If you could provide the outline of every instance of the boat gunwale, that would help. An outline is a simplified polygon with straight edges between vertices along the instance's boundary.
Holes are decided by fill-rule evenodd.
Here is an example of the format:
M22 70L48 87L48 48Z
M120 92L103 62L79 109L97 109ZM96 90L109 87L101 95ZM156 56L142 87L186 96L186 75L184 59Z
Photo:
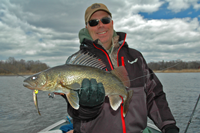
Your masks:
M63 119L53 124L38 132L39 133L48 133L48 131L50 131L56 128L57 127L58 127L63 124L65 124L63 123L69 124L68 121L69 120ZM147 127L151 128L150 129L150 130L154 130L158 133L161 133L160 129L157 128L154 124L148 123L147 122ZM62 130L57 129L60 131Z

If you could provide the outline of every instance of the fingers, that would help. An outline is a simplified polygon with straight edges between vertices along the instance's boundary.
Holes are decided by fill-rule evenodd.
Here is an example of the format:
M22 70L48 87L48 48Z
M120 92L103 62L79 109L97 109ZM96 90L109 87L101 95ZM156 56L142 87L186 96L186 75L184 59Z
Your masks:
M83 79L82 84L81 91L79 95L80 101L79 100L80 105L87 106L91 106L89 107L95 106L103 102L105 97L105 91L102 83L97 83L96 79L90 79L92 80L87 79Z
M83 79L82 84L82 88L79 96L81 100L80 99L80 104L84 104L83 105L87 103L89 99L90 86L90 82L89 79Z
M82 83L82 87L87 88L91 87L90 86L90 80L85 78L86 79L83 79Z
M97 102L98 102L98 98L97 94L98 92L97 85L97 81L95 79L91 79L91 83L90 96L90 100L94 102L94 103Z
M97 105L103 102L105 97L105 91L102 83L97 83L96 79L91 79L91 83L90 96L91 104Z
M104 101L105 95L105 90L102 83L98 83L97 85L98 91L97 95L98 97L99 102L100 101Z

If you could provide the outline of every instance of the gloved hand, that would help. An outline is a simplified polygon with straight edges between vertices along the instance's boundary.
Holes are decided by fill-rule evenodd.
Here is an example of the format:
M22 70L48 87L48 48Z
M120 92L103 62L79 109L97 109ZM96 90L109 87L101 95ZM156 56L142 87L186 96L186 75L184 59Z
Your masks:
M179 128L175 126L170 126L166 128L166 133L179 133Z
M98 105L104 102L105 96L105 91L102 83L96 83L98 82L94 79L88 80L90 79L83 79L81 89L79 95L79 104L82 106L93 107Z
M169 131L168 129L166 133L178 133L180 132L176 129L169 129Z

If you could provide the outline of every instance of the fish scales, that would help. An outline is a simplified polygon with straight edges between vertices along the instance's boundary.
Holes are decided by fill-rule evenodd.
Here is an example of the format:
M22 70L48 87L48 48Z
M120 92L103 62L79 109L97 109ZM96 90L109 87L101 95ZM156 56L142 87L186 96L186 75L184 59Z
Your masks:
M112 95L119 94L126 98L127 92L124 88L126 88L125 87L121 81L114 75L112 73L108 72L95 68L86 66L70 65L67 65L63 66L63 71L58 77L58 79L64 80L65 84L68 85L69 85L77 83L81 85L82 80L85 78L91 79L93 78L97 80L97 82L101 82L103 85L105 89L106 96L111 94Z

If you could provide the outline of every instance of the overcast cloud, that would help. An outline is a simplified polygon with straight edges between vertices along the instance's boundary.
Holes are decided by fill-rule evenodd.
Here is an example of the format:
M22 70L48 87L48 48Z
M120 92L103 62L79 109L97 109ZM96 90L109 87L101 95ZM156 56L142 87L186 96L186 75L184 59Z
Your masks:
M127 42L129 46L138 50L143 54L147 62L165 60L163 61L168 61L180 59L184 61L200 61L200 0L133 0L102 0L98 1L94 0L84 0L80 1L68 0L0 0L0 60L4 61L10 57L13 57L17 60L23 59L27 61L30 60L39 60L52 67L53 66L64 64L68 57L79 49L79 43L78 34L79 30L85 27L84 22L84 14L87 7L96 2L105 3L113 15L114 27L116 31L127 32Z

